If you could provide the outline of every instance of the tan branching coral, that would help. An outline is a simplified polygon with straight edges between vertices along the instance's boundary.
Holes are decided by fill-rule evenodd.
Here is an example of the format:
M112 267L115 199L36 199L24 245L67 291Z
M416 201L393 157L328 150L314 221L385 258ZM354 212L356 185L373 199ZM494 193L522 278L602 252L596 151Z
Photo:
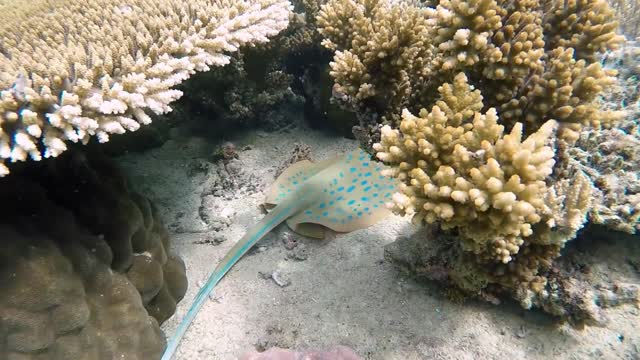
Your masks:
M438 22L437 35L434 40L439 52L435 60L435 68L445 70L457 69L463 66L471 66L477 64L481 58L485 58L494 49L490 44L490 37L502 27L501 15L504 11L495 0L474 0L470 1L442 0L436 9Z
M531 0L508 1L504 0L441 0L433 7L413 1L361 1L330 0L323 6L318 19L319 31L325 38L324 45L335 52L331 75L335 81L333 98L348 109L373 115L364 119L378 124L386 121L396 126L400 123L399 113L405 108L414 113L433 102L437 87L443 83L451 83L458 72L464 71L472 84L484 94L485 111L490 107L495 107L508 130L518 122L522 123L526 134L533 133L548 120L554 119L574 130L585 124L594 125L609 124L621 118L619 113L602 111L595 100L598 94L613 83L615 72L605 71L595 59L597 54L618 47L625 38L615 33L617 25L611 9L604 0L573 0L569 1ZM388 39L410 39L404 43L405 52L388 50L383 46L396 43ZM415 23L414 27L402 27L404 22Z
M616 49L620 43L624 41L624 36L615 33L618 26L614 10L608 4L606 0L562 0L558 1L543 1L545 13L544 17L545 47L550 50L559 47L575 49L575 55L577 59L595 60L594 54Z
M408 2L391 3L383 0L361 1L349 1L333 0L322 6L317 19L320 34L324 35L323 45L329 49L337 51L331 65L331 75L336 80L333 90L334 99L353 111L366 111L372 108L383 111L385 115L393 115L385 109L400 109L409 105L410 99L421 99L425 88L417 85L429 81L430 69L428 65L432 60L432 50L428 40L435 35L433 25L434 9L422 8Z
M622 112L602 110L595 102L598 95L606 88L615 83L615 71L603 69L600 63L589 63L585 60L576 60L574 54L574 48L567 48L557 47L547 54L547 59L543 73L531 76L520 97L512 99L501 107L501 114L505 120L521 119L532 126L548 119L555 119L562 122L569 128L577 129L574 125L609 126L619 120L622 116Z
M527 308L539 303L548 296L547 279L542 273L550 268L567 241L573 239L584 225L592 205L593 184L585 174L576 169L573 177L553 182L557 122L550 120L524 139L522 124L516 123L510 132L506 134L493 107L484 112L480 90L472 90L464 73L459 73L452 84L444 84L439 88L440 98L429 112L423 109L417 117L405 110L398 130L385 125L381 131L381 142L373 145L379 159L395 166L387 172L401 180L400 188L389 205L397 214L412 214L414 222L433 224L446 232L456 235L456 245L461 252L448 261L448 275L453 283L466 293L487 295L490 287L506 290Z
M161 114L171 110L168 104L181 96L181 92L172 88L195 72L227 64L229 60L227 53L235 51L243 45L264 42L287 26L290 12L290 3L282 0L242 0L217 2L204 0L123 0L70 2L61 0L5 1L0 4L0 155L3 160L18 161L56 156L66 149L65 141L87 141L94 135L101 142L108 141L109 135L133 131L150 122L149 112ZM6 175L9 169L0 162L0 175Z
M405 109L399 131L383 126L381 143L374 145L378 158L397 167L390 171L403 182L394 199L397 212L413 214L416 221L437 222L445 229L457 229L463 242L463 248L484 258L508 263L527 237L532 234L532 226L541 221L544 214L549 211L544 200L547 189L545 179L552 173L555 151L548 143L556 128L555 121L548 121L535 133L523 140L521 124L515 125L510 133L505 134L503 125L499 125L495 108L482 113L482 98L478 90L472 91L463 73L456 76L454 84L445 84L438 89L442 97L430 111L422 110L417 118Z

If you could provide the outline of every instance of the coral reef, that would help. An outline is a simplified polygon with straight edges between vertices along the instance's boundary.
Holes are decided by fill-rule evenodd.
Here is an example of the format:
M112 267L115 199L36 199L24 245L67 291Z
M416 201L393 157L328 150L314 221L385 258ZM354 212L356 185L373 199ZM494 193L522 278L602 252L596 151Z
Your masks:
M483 113L482 94L470 86L462 72L455 77L453 84L444 84L438 89L440 97L429 112L423 109L417 118L405 109L398 130L385 125L381 131L381 142L373 145L378 158L394 167L387 172L403 181L390 206L397 214L412 214L414 223L437 224L439 229L456 235L458 253L451 271L453 282L465 292L476 295L485 293L488 287L500 287L527 308L540 303L549 296L547 273L567 241L574 239L586 222L592 206L593 187L589 177L576 167L570 176L551 179L556 161L556 122L551 120L524 139L520 122L506 135L494 108Z
M628 304L640 307L640 277L632 262L640 251L640 244L630 236L620 236L599 228L591 228L571 244L564 255L556 260L551 268L544 273L548 283L546 287L546 296L536 298L536 306L576 327L587 325L604 326L608 321L606 308ZM385 258L403 271L423 279L432 280L451 288L445 289L450 294L457 294L462 289L464 298L470 294L495 304L501 303L500 295L511 290L498 283L501 279L486 271L485 267L477 265L461 247L457 237L441 232L436 226L422 228L410 237L402 237L385 247Z
M183 94L174 88L194 73L229 63L230 59L225 53L236 51L240 46L263 42L287 27L291 5L286 1L272 0L239 1L219 3L199 0L190 0L186 5L179 0L91 1L76 3L59 0L39 0L27 2L3 2L0 7L2 46L0 61L0 157L11 162L56 156L67 149L66 141L86 143L93 135L101 142L108 141L110 135L133 131L152 121L147 112L159 114L171 111L169 104ZM0 165L0 176L10 172L5 163Z
M437 88L443 83L452 83L455 76L462 71L466 73L470 83L485 95L484 106L496 108L504 124L510 127L521 121L527 134L533 133L548 120L554 119L574 130L578 125L609 124L619 119L622 114L603 110L594 101L599 93L614 82L614 72L604 70L596 60L597 55L607 50L618 48L624 38L614 32L617 26L613 12L604 0L551 1L443 0L432 6L412 1L357 1L329 0L322 8L318 17L319 31L324 37L323 45L335 51L331 74L334 79L333 98L344 107L359 114L361 127L370 128L372 133L368 146L377 138L378 124L399 125L401 113L405 108L414 113L431 104Z
M607 54L603 61L607 68L619 69L619 75L616 86L603 96L603 106L626 112L626 117L614 129L584 128L575 143L565 144L560 147L562 151L558 155L560 165L557 171L561 177L569 177L577 169L588 176L593 185L593 207L589 215L591 222L604 225L612 229L633 234L640 230L640 176L639 172L640 154L638 150L640 143L640 130L637 125L640 118L640 92L638 88L640 84L640 51L635 42L628 42L624 48Z
M280 105L291 104L296 105L302 102L301 97L292 90L293 76L285 70L280 58L271 58L267 61L262 61L270 55L260 48L245 48L231 58L229 64L196 75L180 88L186 95L177 104L196 117L197 122L191 121L191 125L199 128L197 132L202 133L202 130L211 132L214 137L221 132L227 134L234 130L258 126L268 130L280 129L287 124L280 111Z
M129 190L124 179L109 161L95 154L87 156L70 150L57 159L18 169L10 176L0 181L0 199L4 205L0 210L0 230L3 240L0 252L0 282L4 290L0 295L0 357L8 359L20 358L75 359L111 359L116 357L147 359L159 357L165 346L165 339L158 326L174 313L177 302L185 295L187 285L184 265L181 259L169 252L169 237L152 204L145 198Z

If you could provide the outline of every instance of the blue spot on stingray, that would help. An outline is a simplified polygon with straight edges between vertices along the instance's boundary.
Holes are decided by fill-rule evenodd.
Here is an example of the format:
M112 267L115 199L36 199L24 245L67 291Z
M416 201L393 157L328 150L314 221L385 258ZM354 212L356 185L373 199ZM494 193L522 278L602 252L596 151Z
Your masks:
M340 172L339 175L340 178L343 178L344 177L344 173L342 172Z
M379 196L378 193L374 193L372 196L372 197L377 198Z
M385 177L381 175L381 176L378 177L379 180L381 180L385 179Z
M363 163L362 164L363 167L368 167L369 165L369 163L367 162L365 162Z
M330 195L334 195L335 193L335 191L331 191L330 194Z
M368 184L368 181L366 180L364 180L359 184L364 185Z
M298 184L298 181L293 181L293 184L296 185Z
M357 159L361 161L364 160L364 156L361 155L361 156Z
M368 186L363 189L364 192L368 192L371 188L371 186Z
M316 216L316 220L320 220L320 216Z
M373 205L374 208L378 208L379 206L376 204Z
M352 183L356 183L358 180L359 179L354 179L353 178Z
M362 197L361 200L362 201L367 202L365 201L369 201L370 200L366 197Z
M391 193L387 193L383 196L386 198L389 198L391 195Z
M326 204L325 203L321 203L319 206L320 209L322 209L326 207Z
M305 213L307 215L311 215L312 213L312 211L310 210L306 210Z
M351 173L356 172L357 169L355 167L351 167L350 170L350 172L353 172Z
M344 199L344 197L342 196L338 196L336 199L336 201L340 201Z
M381 204L384 204L384 201L381 200L377 203Z
M362 177L362 173L358 173L358 177Z
M333 199L332 201L329 202L329 205L333 205L334 203Z
M394 189L394 186L393 185L389 185L388 188L389 189Z
M334 185L338 183L337 178L336 180L334 177L333 182Z
M346 204L351 205L353 205L356 201L355 200L351 200Z
M372 173L370 172L368 172L363 176L368 177L372 176Z
M288 189L287 192L290 193L291 191L291 189Z
M321 214L325 217L327 217L329 213L326 211Z
M349 220L352 220L353 218L352 214L351 216L350 214L348 217Z
M347 190L348 193L352 192L355 188L355 186L351 185L353 186L350 186Z
M378 187L379 189L379 184L374 184L373 186L377 189Z
M369 208L367 207L365 207L364 210L365 212L369 212Z
M359 217L361 217L363 213L362 212L358 212L357 215Z
M344 186L341 186L337 188L337 191L340 192L344 190Z

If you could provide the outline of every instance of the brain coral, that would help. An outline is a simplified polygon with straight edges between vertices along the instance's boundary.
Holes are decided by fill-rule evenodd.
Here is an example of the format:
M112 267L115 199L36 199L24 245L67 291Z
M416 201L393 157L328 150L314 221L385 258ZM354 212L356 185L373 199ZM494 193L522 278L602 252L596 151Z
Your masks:
M4 290L0 295L0 358L67 359L145 359L158 358L165 346L165 339L158 326L175 311L175 307L186 291L185 267L180 258L168 252L169 238L152 204L145 198L128 190L123 179L107 161L95 155L87 156L69 152L52 162L20 170L0 182L0 199L4 206L0 210L0 232L3 240L0 249L0 285Z
M103 1L93 0L78 2L62 0L0 1L0 144L0 176L9 173L5 161L39 160L43 157L54 157L67 149L66 141L86 143L92 135L102 142L108 141L109 135L133 131L150 122L149 112L160 114L172 110L168 105L182 95L174 87L188 78L195 72L227 64L229 60L227 53L236 51L240 46L269 41L268 38L287 27L291 4L284 0L249 0L221 1L199 0L115 0Z

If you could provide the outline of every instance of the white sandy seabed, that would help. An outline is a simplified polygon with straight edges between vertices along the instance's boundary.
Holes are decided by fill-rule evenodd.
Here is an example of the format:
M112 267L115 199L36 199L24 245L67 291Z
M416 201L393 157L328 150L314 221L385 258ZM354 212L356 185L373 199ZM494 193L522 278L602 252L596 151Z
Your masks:
M383 246L416 230L408 220L394 216L366 229L321 240L298 238L299 247L288 251L282 240L288 230L284 223L266 237L230 271L214 291L185 336L175 359L235 359L243 352L275 346L294 349L319 349L342 345L350 347L365 359L640 359L640 316L638 310L631 306L609 309L610 323L604 328L589 327L581 331L554 324L547 316L534 311L526 311L513 304L493 305L472 301L457 305L442 295L442 289L433 283L418 282L399 272L383 258ZM189 283L187 294L179 304L175 315L162 326L167 335L171 335L211 270L246 230L263 216L259 206L278 166L288 159L296 141L311 145L314 161L356 148L356 141L335 138L299 125L287 131L271 133L249 132L230 139L239 149L239 164L244 171L238 178L238 189L230 196L204 196L214 166L206 162L221 144L205 139L187 136L174 136L162 146L142 154L131 154L118 158L136 189L154 200L172 234L173 248L185 261ZM217 232L207 228L202 216L216 217ZM277 281L267 275L275 273ZM224 241L217 245L212 239Z

